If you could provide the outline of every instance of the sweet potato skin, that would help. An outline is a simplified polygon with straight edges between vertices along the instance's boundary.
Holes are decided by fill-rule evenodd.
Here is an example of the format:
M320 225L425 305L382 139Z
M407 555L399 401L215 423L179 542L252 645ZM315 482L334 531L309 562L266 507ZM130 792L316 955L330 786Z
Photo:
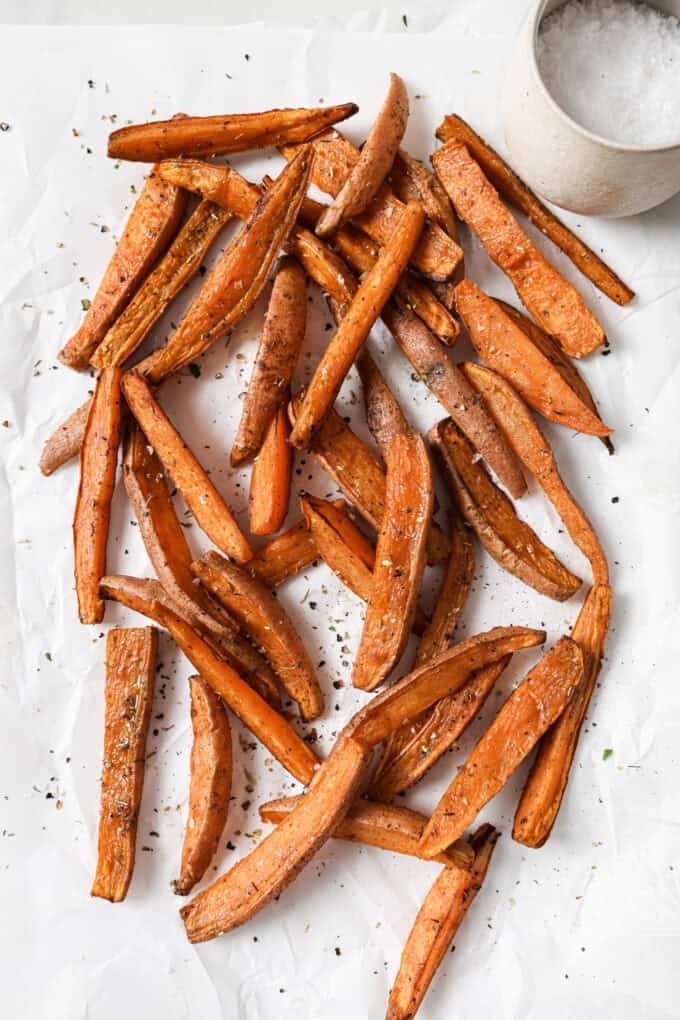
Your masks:
M289 443L290 429L286 406L281 406L268 424L261 447L252 468L249 495L249 517L250 529L254 535L268 535L277 532L282 526L287 514L289 502L293 451Z
M461 836L487 802L500 790L512 773L565 708L583 678L584 656L578 645L569 638L563 638L539 662L510 696L439 801L421 838L420 849L423 856L430 858Z
M220 698L200 676L192 676L190 682L193 741L190 763L190 784L188 816L182 850L180 873L173 890L179 895L187 895L205 873L215 853L227 820L232 781L232 750L231 731L227 714Z
M356 364L362 384L368 427L380 451L384 463L386 463L391 442L396 435L407 435L412 430L397 400L367 349L363 347L359 355Z
M89 398L57 427L44 443L39 465L42 474L48 476L64 464L78 455L80 451L92 400Z
M62 364L78 370L87 368L91 357L112 324L119 316L175 235L186 206L187 194L181 189L162 179L155 165L148 175L95 295L78 330L57 355Z
M333 124L351 117L359 109L353 102L325 108L276 109L257 113L200 117L191 117L126 126L111 133L108 142L108 156L117 159L150 162L183 154L209 156L231 154L291 142L301 142Z
M104 746L97 868L90 894L118 903L125 898L133 874L138 813L143 789L145 744L150 718L157 651L158 633L154 627L113 629L107 635L106 657L105 714Z
M392 441L388 455L384 517L377 541L372 591L367 606L365 621L352 675L353 685L364 690L372 690L386 680L404 651L414 620L425 562L425 546L428 523L431 519L434 493L431 466L425 445L421 436L398 434Z
M106 555L112 499L114 492L121 420L120 369L112 368L104 371L98 380L88 416L81 450L80 479L73 521L74 566L76 591L80 621L84 624L100 623L104 616L104 603L98 592L100 578L106 573Z

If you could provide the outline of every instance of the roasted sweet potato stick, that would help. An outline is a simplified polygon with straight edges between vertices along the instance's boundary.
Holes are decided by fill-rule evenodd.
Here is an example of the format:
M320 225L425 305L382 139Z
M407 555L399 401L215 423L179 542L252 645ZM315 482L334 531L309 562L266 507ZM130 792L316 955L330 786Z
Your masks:
M251 215L223 253L203 284L181 322L164 347L154 352L136 367L153 382L159 382L170 373L196 359L220 336L233 328L250 310L261 293L274 260L296 219L298 209L306 187L311 155L309 149L303 149L296 161L285 168L270 190L257 201Z
M286 257L280 263L275 277L265 321L248 389L245 396L239 426L231 453L231 462L235 467L254 457L263 445L265 434L279 409L287 404L292 377L304 337L306 320L306 282L303 268L292 258Z
M604 331L576 291L541 254L500 200L498 194L464 145L452 141L432 155L432 162L458 213L477 235L490 257L509 277L523 302L533 316L561 345L571 357L581 357L590 353L604 342Z
M376 531L380 529L384 510L385 484L385 473L370 450L332 407L312 439L310 452L335 482L350 502ZM428 536L428 563L436 563L447 556L449 547L447 538L433 521ZM298 401L295 397L289 406L289 414L294 422Z
M402 78L391 72L389 88L382 107L370 130L359 157L332 203L320 218L316 228L317 235L324 238L333 233L342 222L364 211L379 189L390 170L406 129L409 113L408 94Z
M194 676L190 678L191 710L193 737L190 765L191 772L188 815L182 851L180 874L174 885L175 893L186 896L204 875L215 853L227 819L232 781L232 750L231 731L227 714L220 698L200 676Z
M363 799L357 799L333 834L334 837L416 857L416 849L423 830L427 822L427 817L405 807L377 803ZM297 805L303 795L268 802L260 806L259 813L263 821L279 824ZM460 840L436 859L441 863L456 865L461 868L469 868L474 860L474 854L466 840Z
M236 619L262 650L290 697L298 703L302 717L307 720L315 719L323 709L323 697L311 662L302 642L279 601L271 593L265 584L248 572L213 552L209 552L192 565L192 570L201 582Z
M312 564L318 557L316 546L305 523L301 521L279 536L275 537L262 546L245 565L246 569L258 576L269 588L274 588Z
M567 707L543 738L516 811L513 829L513 839L529 847L537 848L543 845L550 835L562 802L581 729L598 678L611 611L612 592L607 584L593 586L588 594L572 632L572 638L584 652L584 678Z
M398 973L390 994L385 1020L413 1020L417 1013L433 978L472 901L481 887L499 834L492 826L485 824L477 830L470 841L476 855L470 871L454 867L445 867L425 897L403 949Z
M104 605L98 590L100 578L106 573L106 554L112 501L115 483L121 419L120 370L112 368L104 371L98 379L86 425L80 459L80 479L73 521L74 569L80 623L89 624L101 622L104 616Z
M230 214L213 202L202 201L183 226L156 268L146 279L125 309L109 329L90 359L92 365L100 369L110 365L122 365L138 348L164 313L170 302L197 273L210 246L222 228L229 220Z
M386 462L391 443L396 435L408 435L412 430L397 400L367 349L363 347L357 359L357 367L362 383L368 428L377 444L384 462Z
M199 117L187 116L182 119L151 122L123 127L111 133L108 142L108 156L117 159L150 162L183 154L209 156L232 154L290 142L301 142L322 130L355 114L358 108L353 102L325 108L278 109L255 113Z
M216 546L239 562L244 562L252 557L252 552L229 509L201 466L156 401L146 380L135 371L126 373L122 383L125 397L131 411L165 469L172 477L197 523Z
M354 686L364 690L373 690L387 679L403 653L414 621L425 563L425 546L428 523L432 514L434 489L430 461L423 439L418 435L397 434L393 439L388 453L385 504L383 519L377 542L372 591L368 602L362 634L353 669L352 679Z
M100 589L104 597L111 598L154 620L167 629L176 643L203 678L251 731L295 778L306 784L310 782L319 764L319 760L310 748L296 733L287 721L250 687L234 669L219 659L209 644L168 606L154 597L149 597L147 586L135 578L113 577L102 578Z
M105 720L97 867L90 894L114 902L121 902L126 896L134 869L137 822L143 787L145 746L152 704L158 633L154 627L113 629L107 634L106 655Z
M286 407L282 406L275 413L266 430L263 443L253 465L251 476L249 495L249 520L251 533L258 535L266 535L276 533L282 526L288 511L293 451L288 442L290 427Z
M426 827L420 842L421 853L429 859L458 839L484 806L505 784L510 776L565 708L583 678L584 655L576 643L565 636L545 655L509 697L441 798Z
M477 287L472 281L465 279L457 285L455 291L456 307L477 352L484 362L510 382L530 406L550 420L587 434L605 437L612 432L581 399L556 367L532 341L529 335L509 316L501 306Z
M419 665L447 650L453 643L454 633L458 618L467 599L474 575L474 551L469 532L458 513L454 509L451 514L450 541L450 553L446 571L439 590L432 618L418 646L415 665Z
M410 203L404 210L389 240L382 249L374 266L365 276L349 308L323 354L299 408L290 441L294 446L305 447L332 405L355 357L395 286L419 237L424 220L423 210L418 203Z
M332 196L337 195L360 157L359 150L333 128L315 137L310 143L314 150L314 157L310 181L321 190ZM413 266L423 276L444 282L453 276L463 257L462 248L435 223L426 223L411 261ZM364 212L355 217L354 223L376 241L384 245L393 231L405 204L398 200L385 183L379 190ZM289 160L296 156L299 146L281 146L282 154Z
M507 201L531 219L541 232L551 239L584 275L611 299L620 305L626 305L636 294L583 242L566 227L538 198L491 146L486 142L458 115L447 115L437 130L437 138L443 142L454 141L464 143L489 180Z
M430 439L440 452L450 478L462 515L474 530L485 549L502 567L542 594L560 601L570 598L580 586L582 581L565 568L548 547L544 545L530 526L518 517L510 501L492 481L480 463L475 458L473 449L450 419L440 423L430 431Z
M231 930L248 921L272 899L279 896L330 837L349 809L370 764L371 754L351 738L351 724L340 736L327 760L321 766L308 793L288 816L243 859L180 911L189 940L194 943L204 941Z
M62 422L48 438L44 444L39 464L40 469L43 475L48 476L64 464L79 454L92 402L90 397L81 405L66 419Z
M467 436L513 498L520 498L527 489L519 461L509 447L482 400L421 320L406 308L398 308L393 301L387 303L381 317L405 356L425 384Z
M489 369L473 363L462 365L465 374L478 391L483 394L491 412L513 448L525 466L534 475L561 518L573 541L589 560L595 584L608 583L608 569L606 559L599 540L592 525L565 485L560 475L551 447L526 406L510 384Z
M91 357L111 326L128 304L135 293L174 237L186 205L187 193L160 177L155 166L148 175L104 274L96 294L89 305L83 322L78 330L58 354L59 360L66 366L81 370L87 368Z

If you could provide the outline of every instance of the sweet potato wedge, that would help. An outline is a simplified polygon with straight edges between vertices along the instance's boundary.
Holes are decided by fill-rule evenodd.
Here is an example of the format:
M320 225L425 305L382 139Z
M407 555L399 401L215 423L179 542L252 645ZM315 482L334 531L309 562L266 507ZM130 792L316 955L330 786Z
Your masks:
M322 130L355 114L359 108L353 102L325 108L276 109L262 112L199 117L194 116L127 126L110 133L108 143L108 156L117 159L150 162L175 156L186 155L213 156L238 153L290 142L301 142Z
M566 381L562 374L532 341L528 334L509 316L501 306L477 287L472 281L465 279L455 287L456 308L481 359L504 378L508 380L531 407L550 420L584 433L601 437L607 437L612 431L592 411Z
M325 210L316 227L318 237L326 238L336 230L341 222L363 212L376 194L390 170L406 129L409 113L408 95L404 82L397 74L391 72L389 88L381 109L369 132L359 157L330 206Z
M262 333L248 389L245 396L238 430L231 452L231 464L237 466L254 457L262 446L266 432L279 409L288 403L290 386L305 332L306 318L306 285L305 274L299 263L292 258L286 256L280 263L276 273Z
M281 406L277 411L267 427L263 442L252 468L249 495L249 520L251 533L258 535L267 535L275 533L281 528L288 511L293 451L288 441L290 429L286 406Z
M125 309L111 326L91 357L90 364L100 369L112 365L122 365L137 349L163 314L171 301L197 273L212 243L230 218L230 214L215 203L202 200L176 236L158 265L146 279Z
M83 624L100 623L104 616L104 604L98 593L99 580L106 572L106 554L112 501L115 483L121 420L121 370L113 368L103 371L97 382L85 429L80 458L80 479L73 521L74 569L79 618Z
M373 690L387 679L403 653L414 621L425 563L425 547L428 524L432 514L434 491L429 455L421 436L398 434L393 439L388 453L384 515L377 542L372 591L368 601L364 624L352 674L353 685L364 690Z
M507 274L525 305L533 316L561 345L571 357L583 357L601 345L605 338L603 329L571 284L546 260L503 204L496 191L464 145L452 141L436 152L431 158L439 178L452 200L457 212L476 234L492 260Z
M457 512L452 509L449 535L450 541L450 553L445 574L442 580L431 621L421 639L416 654L416 665L419 665L447 650L453 643L454 633L458 618L467 599L474 575L474 555L473 546L468 530Z
M404 270L422 229L424 215L419 203L410 203L404 210L388 241L381 250L377 261L364 278L337 330L324 351L299 407L290 440L294 446L305 447L334 401L354 359Z
M87 369L91 357L111 326L127 305L175 235L186 206L187 196L186 192L160 177L154 165L147 177L143 188L135 204L96 293L78 330L58 354L59 360L66 366L79 370Z
M323 711L323 698L313 666L301 640L280 603L272 594L265 584L248 572L213 552L209 552L192 564L192 570L202 583L234 617L263 651L289 696L298 703L302 717L307 721L315 718Z
M464 144L494 186L507 201L531 219L535 226L553 242L595 286L619 305L627 305L636 294L583 242L575 235L547 208L492 147L486 142L458 115L447 115L435 133L441 142L457 141Z
M274 709L230 666L219 658L208 642L152 592L155 582L142 582L134 578L112 576L101 579L100 591L104 597L111 598L152 619L165 628L201 676L273 755L296 779L305 784L310 782L319 764L319 760L310 748L296 733L284 717Z
M401 147L395 158L389 177L390 185L401 202L416 200L422 202L427 218L441 227L447 235L457 241L457 226L450 199L436 176L421 162L413 157Z
M595 584L608 583L608 568L606 558L594 528L562 480L551 448L527 407L509 383L488 368L468 362L461 367L469 380L484 397L491 412L513 448L525 466L535 477L562 520L573 541L589 560Z
M42 474L48 476L64 464L78 455L80 451L90 410L92 399L88 399L57 427L44 443L39 465Z
M445 867L425 897L403 949L398 972L390 994L385 1020L413 1020L417 1013L438 967L484 880L499 833L490 825L484 824L472 836L471 845L475 853L474 861L469 871L454 867Z
M233 929L249 920L272 899L279 896L330 837L349 809L370 764L371 753L351 738L351 723L338 739L330 755L321 766L307 795L299 801L295 809L245 857L180 911L190 943L208 940Z
M392 300L383 309L382 318L403 353L421 379L467 436L513 498L520 498L527 489L519 461L512 452L481 399L421 320L406 308L399 308Z
M334 481L349 501L376 531L380 529L384 511L385 475L380 465L370 450L332 407L312 439L310 452ZM435 563L447 557L449 548L448 539L434 521L428 534L428 563ZM289 407L289 414L294 423L299 398L293 398Z
M172 477L197 523L216 546L239 562L244 562L252 557L252 552L247 541L241 532L231 512L198 462L155 399L148 383L138 372L132 371L124 376L122 386L128 406L165 469Z
M572 638L584 653L584 678L565 710L541 740L537 754L516 811L513 828L513 839L528 847L537 848L542 846L550 835L562 802L582 725L598 678L611 611L612 592L608 584L598 584L589 591L572 632Z
M420 841L421 854L429 858L440 852L457 839L474 820L479 812L505 784L510 776L565 708L581 681L584 669L584 656L579 646L569 638L563 637L538 663L509 697L441 798L426 827Z
M333 196L337 195L360 157L359 150L335 130L331 129L316 136L309 144L314 148L314 158L311 173L311 182L322 191ZM426 223L412 258L412 265L422 275L431 279L445 281L453 276L463 257L462 248L436 224ZM380 244L385 244L395 227L404 206L396 197L387 185L383 184L364 212L355 217L354 223ZM298 151L298 146L286 145L279 148L286 159L291 160Z
M429 434L431 441L439 451L448 472L462 515L474 530L485 549L502 567L542 594L560 601L570 598L580 587L582 581L565 568L548 547L544 545L533 530L517 516L510 501L492 481L480 463L475 461L474 450L450 419L435 426Z
M333 837L411 856L417 856L416 849L423 830L427 822L427 817L417 812L401 806L383 804L359 798L333 833ZM269 802L260 806L259 811L261 820L278 824L291 813L304 795L299 795ZM437 860L441 863L467 869L473 864L474 854L466 840L460 840L447 849Z
M152 703L158 639L158 631L152 627L117 629L108 632L106 647L105 721L97 868L90 895L118 903L125 898L133 874L138 814L143 789L145 748Z
M274 588L312 564L318 557L318 551L305 523L299 522L284 533L270 540L258 550L252 558L243 566L257 576L270 588Z
M179 895L187 895L204 875L215 853L227 820L232 782L232 748L231 731L227 714L221 699L200 676L190 677L191 711L193 738L190 765L189 809L182 850L180 873L173 890Z
M383 460L386 464L390 445L396 435L408 435L412 430L397 400L365 346L360 352L356 364L362 384L368 428L377 445Z
M290 232L306 187L312 154L308 148L301 151L297 160L285 168L270 190L257 201L251 215L222 254L195 297L181 322L164 347L152 353L138 365L137 369L155 383L198 357L219 337L235 326L250 310L261 293L276 255Z

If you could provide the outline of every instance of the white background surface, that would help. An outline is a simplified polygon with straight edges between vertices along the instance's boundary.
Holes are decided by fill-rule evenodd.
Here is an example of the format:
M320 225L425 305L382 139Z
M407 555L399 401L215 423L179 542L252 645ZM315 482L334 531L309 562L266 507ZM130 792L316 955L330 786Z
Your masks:
M76 624L69 529L77 481L75 464L44 480L36 469L41 443L64 414L82 400L92 382L56 365L55 353L81 320L80 299L92 295L143 175L142 166L116 166L103 155L112 113L119 123L183 111L204 113L356 99L362 109L346 130L358 143L375 115L391 68L403 74L413 99L407 147L425 158L442 115L455 108L501 147L496 103L506 57L523 5L469 0L444 17L430 10L423 21L438 31L420 35L416 16L388 35L379 16L356 17L351 38L338 20L292 29L2 29L0 115L12 128L0 136L0 334L1 508L0 632L4 666L0 697L4 737L0 762L1 976L3 1016L55 1020L158 1020L376 1020L382 1016L401 946L437 866L340 843L330 844L281 900L237 932L195 949L186 942L169 882L177 873L186 803L190 733L186 661L162 638L163 678L155 699L135 875L127 901L117 907L88 897L94 869L103 717L103 634L111 623L137 624L140 619L111 607L101 629ZM505 831L487 881L422 1007L423 1020L488 1016L505 1020L657 1020L680 1016L678 1004L678 734L680 441L677 427L680 290L680 197L631 221L583 223L582 232L640 293L635 303L621 310L596 292L540 239L539 243L579 287L608 330L613 353L593 356L584 367L607 422L616 427L616 456L610 459L596 440L546 426L567 480L592 516L612 563L615 609L605 667L554 835L542 852L526 851L510 839L512 815L525 768L484 813ZM263 302L226 346L221 340L204 360L201 379L184 376L165 385L162 400L244 522L247 473L230 471L227 460L264 308ZM360 624L360 603L317 566L280 593L317 663L328 707L318 729L320 751L361 699L346 686ZM481 554L463 633L501 623L546 624L551 642L571 627L582 598L555 605L501 572ZM221 872L258 837L257 803L295 788L262 751L239 747L238 724L233 810L214 866ZM371 342L413 422L425 429L442 413L382 331ZM116 492L109 568L145 574L146 560L121 491ZM555 517L534 489L519 510L569 565L587 578L587 566L561 533ZM481 729L479 723L408 799L428 810ZM508 284L464 231L469 275L494 294L514 299ZM301 380L315 361L328 315L315 293ZM327 478L301 462L297 485L323 495L334 493ZM343 392L344 407L358 424L363 414L358 383L352 376ZM237 161L255 178L281 164L270 156ZM503 693L536 657L526 654L502 680ZM183 297L154 333L158 343L187 302ZM196 551L206 546L195 525L188 533ZM487 723L499 698L492 695L483 716Z

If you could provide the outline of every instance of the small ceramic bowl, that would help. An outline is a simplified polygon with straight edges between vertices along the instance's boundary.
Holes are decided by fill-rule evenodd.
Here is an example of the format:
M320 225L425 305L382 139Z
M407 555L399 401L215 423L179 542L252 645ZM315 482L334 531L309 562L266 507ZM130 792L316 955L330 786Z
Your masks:
M531 7L516 44L505 83L502 104L505 137L512 165L534 190L555 204L577 213L613 217L628 216L652 208L680 191L680 134L675 142L664 146L621 144L593 134L568 116L550 95L539 73L536 54L538 30L543 17L557 8L565 0L537 0ZM680 0L648 0L652 5L663 11L680 17Z

